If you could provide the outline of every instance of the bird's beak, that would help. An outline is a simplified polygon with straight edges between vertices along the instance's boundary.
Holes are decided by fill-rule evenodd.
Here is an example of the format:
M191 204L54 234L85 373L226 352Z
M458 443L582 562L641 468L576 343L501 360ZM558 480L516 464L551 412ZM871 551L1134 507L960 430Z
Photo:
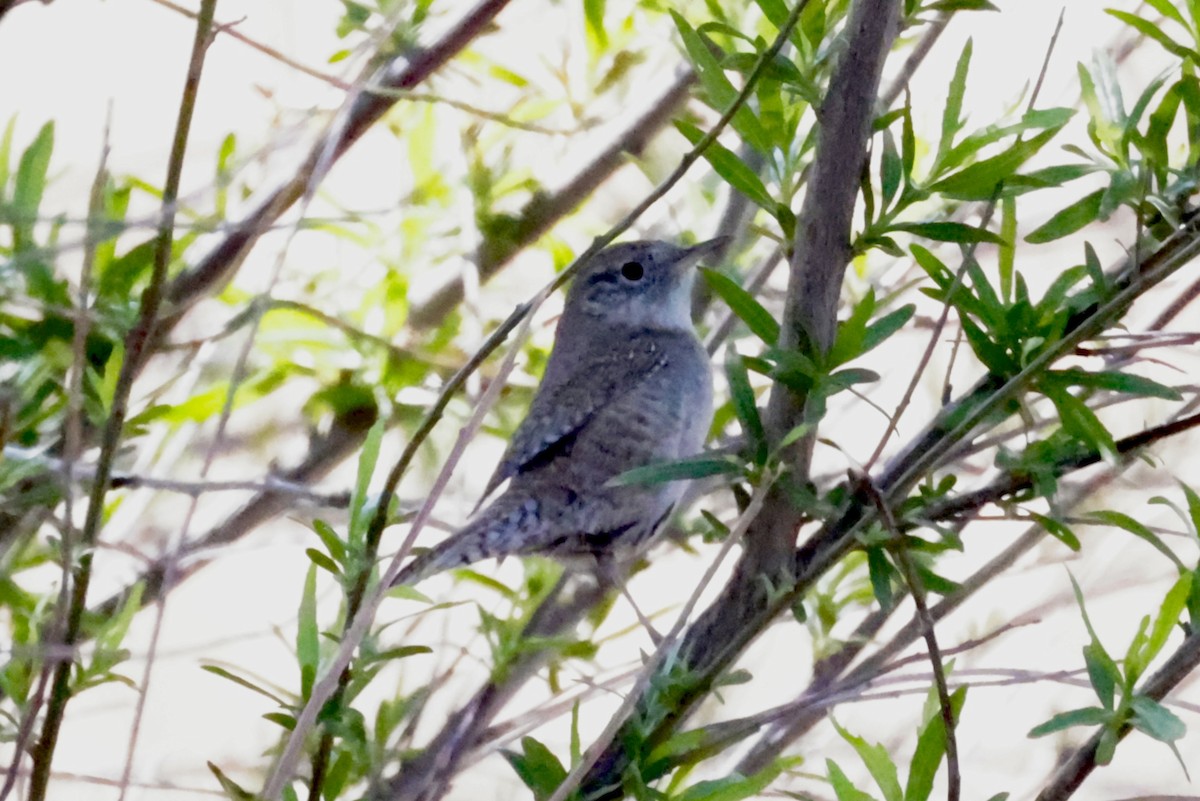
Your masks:
M696 265L706 257L723 250L731 242L732 236L720 236L713 239L702 242L686 249L684 255L680 261L680 267Z

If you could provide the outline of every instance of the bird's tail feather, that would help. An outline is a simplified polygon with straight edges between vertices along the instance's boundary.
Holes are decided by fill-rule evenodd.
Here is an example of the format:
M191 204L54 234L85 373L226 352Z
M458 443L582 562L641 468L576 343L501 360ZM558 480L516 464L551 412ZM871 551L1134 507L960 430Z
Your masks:
M465 566L492 557L499 557L524 551L536 540L539 520L537 499L528 494L509 492L500 496L480 514L437 546L411 560L397 575L391 586L403 584L414 585L434 574L453 568Z

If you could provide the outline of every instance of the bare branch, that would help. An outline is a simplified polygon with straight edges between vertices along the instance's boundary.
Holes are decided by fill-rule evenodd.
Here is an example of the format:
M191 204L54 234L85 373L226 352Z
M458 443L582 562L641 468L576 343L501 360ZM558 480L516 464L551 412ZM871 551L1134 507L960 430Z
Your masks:
M288 209L311 189L312 175L319 165L325 167L342 156L396 101L393 97L372 93L368 89L355 98L344 122L327 139L317 142L292 178L265 198L249 216L233 227L225 239L194 267L172 281L167 292L168 300L180 307L171 319L172 325L188 305L224 280L236 270L262 234ZM385 89L409 89L419 84L456 55L488 26L510 0L481 0L473 8L464 13L458 22L432 45L394 58L378 70L374 83Z

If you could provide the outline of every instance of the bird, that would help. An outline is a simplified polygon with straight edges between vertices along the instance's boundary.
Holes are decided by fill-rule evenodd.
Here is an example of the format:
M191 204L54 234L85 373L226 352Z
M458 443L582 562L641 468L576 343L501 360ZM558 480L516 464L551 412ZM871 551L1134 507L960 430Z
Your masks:
M691 295L698 262L724 247L726 236L688 247L657 240L630 241L609 246L584 265L569 288L545 371L523 422L519 425L483 494L484 501L507 481L505 489L444 541L408 562L391 585L413 585L434 574L494 557L537 555L553 557L570 568L606 568L638 553L652 538L684 492L683 482L617 485L611 479L634 468L695 456L702 447L713 417L711 363L691 321Z

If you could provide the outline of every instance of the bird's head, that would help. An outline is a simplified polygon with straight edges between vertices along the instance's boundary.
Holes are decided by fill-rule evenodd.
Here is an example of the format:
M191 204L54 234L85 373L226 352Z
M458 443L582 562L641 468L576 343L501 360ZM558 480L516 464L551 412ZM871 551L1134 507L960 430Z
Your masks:
M697 263L720 248L726 241L725 236L690 247L680 247L664 241L635 241L616 244L600 252L580 271L568 293L564 315L586 317L612 326L629 326L663 329L692 330L691 313L691 292Z

